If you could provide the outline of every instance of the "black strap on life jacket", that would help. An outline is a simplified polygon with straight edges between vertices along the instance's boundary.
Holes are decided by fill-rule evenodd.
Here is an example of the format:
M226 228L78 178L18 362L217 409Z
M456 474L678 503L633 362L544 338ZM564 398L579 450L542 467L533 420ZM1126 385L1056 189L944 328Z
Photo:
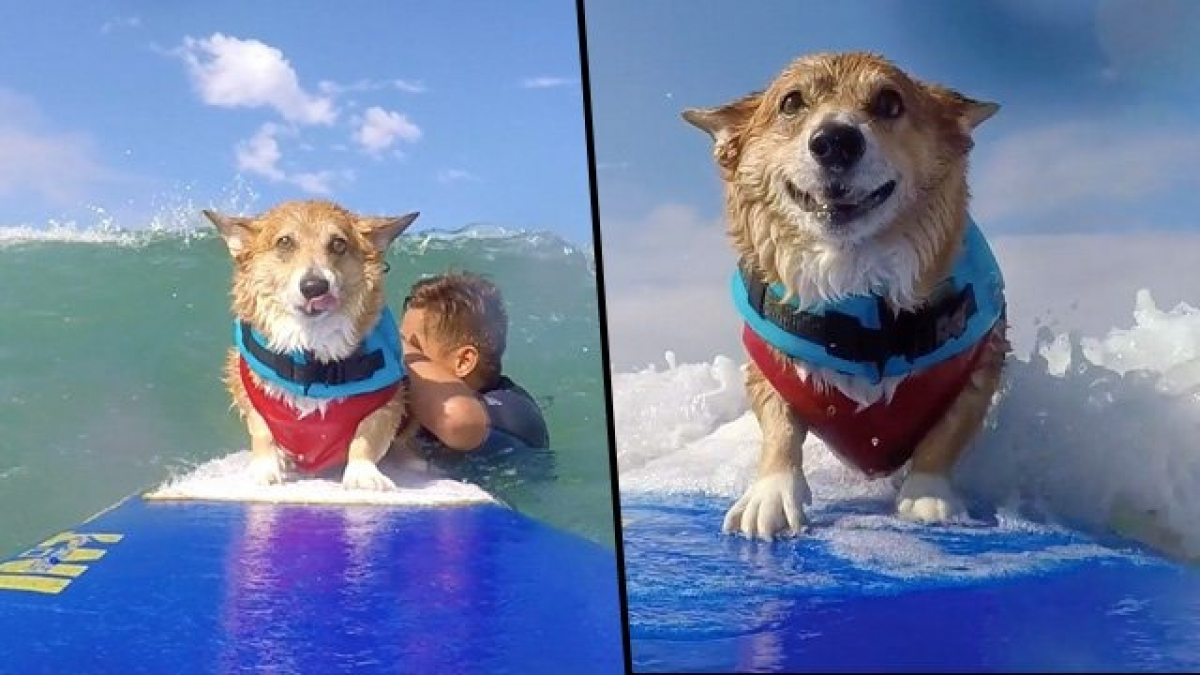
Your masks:
M948 342L961 336L965 331L971 318L978 310L973 285L969 283L956 292L949 280L935 289L930 301L916 311L903 310L894 314L884 298L877 296L877 312L881 325L879 329L863 326L857 317L831 309L822 314L800 310L779 300L770 290L769 285L743 267L741 273L748 295L749 304L760 315L786 332L811 342L822 345L831 356L848 361L875 364L880 371L893 356L902 356L910 362L934 352Z
M326 363L310 360L305 363L297 363L288 356L274 352L259 343L248 322L240 322L243 343L253 357L271 369L282 379L304 386L306 392L314 383L332 387L369 379L379 370L385 367L385 359L382 351L377 349L364 354L361 344L355 352L345 359Z

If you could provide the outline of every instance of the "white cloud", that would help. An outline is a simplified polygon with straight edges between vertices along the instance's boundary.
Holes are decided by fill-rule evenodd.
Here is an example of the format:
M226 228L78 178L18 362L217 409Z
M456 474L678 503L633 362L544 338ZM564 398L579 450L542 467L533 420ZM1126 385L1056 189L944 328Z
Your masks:
M419 94L427 92L427 86L421 81L417 81L398 79L394 79L391 83L395 89L408 93Z
M321 92L333 96L345 93L368 92L392 89L407 93L416 94L426 93L427 89L424 82L417 80L394 79L390 80L361 79L348 84L343 84L328 80L320 82L318 86Z
M1135 231L1115 233L1005 235L992 238L992 245L1004 273L1012 323L1010 335L1019 354L1026 355L1032 347L1038 326L1046 326L1057 332L1078 331L1087 336L1104 336L1111 327L1126 327L1133 324L1131 313L1136 293L1141 288L1150 289L1159 307L1169 308L1183 301L1200 307L1200 276L1194 273L1195 261L1200 258L1200 232Z
M270 108L281 116L280 122L264 124L253 136L238 143L234 149L239 170L277 182L286 182L312 193L326 194L335 180L348 180L345 172L320 171L296 172L282 168L279 135L298 136L306 126L330 126L339 120L339 109L354 110L358 103L343 98L352 93L393 90L416 94L427 90L423 81L403 79L361 79L348 83L327 80L319 82L312 93L301 87L297 73L279 49L255 39L244 39L215 33L205 38L186 37L171 54L183 61L196 92L206 104L224 108ZM347 113L341 126L364 152L376 158L403 142L414 143L422 137L422 130L404 114L372 105L361 115ZM345 144L331 143L332 151L345 151ZM298 145L301 149L314 147L310 141L301 140Z
M321 171L313 173L299 173L292 175L289 179L290 182L306 192L322 195L327 195L331 193L331 184L335 177L334 173L330 171Z
M602 240L606 269L610 253L624 269L622 274L606 282L614 282L621 285L655 285L663 281L680 282L701 282L710 276L714 264L732 268L734 257L726 242L726 231L721 218L703 218L691 205L665 204L652 209L645 217L635 221L623 222L604 221L601 226Z
M104 35L119 29L136 28L141 27L141 20L139 16L121 16L115 17L106 21L101 25L100 32Z
M284 172L277 167L281 158L281 154L276 136L279 130L276 125L268 123L262 126L254 136L249 139L238 144L235 149L238 169L262 176L274 181L284 180Z
M1116 119L1071 121L1031 128L1002 138L985 146L977 146L977 168L973 172L973 210L984 220L1053 215L1079 206L1102 207L1107 204L1125 204L1187 185L1200 186L1200 133L1191 128L1162 125L1141 126Z
M704 218L690 207L665 204L637 221L602 221L602 255L610 355L614 371L625 372L661 362L666 349L674 351L681 362L708 362L718 353L741 360L740 321L730 302L728 284L735 260L720 218ZM1011 328L1010 333L1017 355L1026 356L1032 348L1037 329L1045 325L1056 332L1077 331L1089 336L1102 336L1112 327L1132 326L1131 312L1137 289L1148 288L1160 307L1169 308L1182 301L1200 307L1200 276L1193 271L1200 252L1200 232L1138 231L1122 233L991 236L990 240L1005 274Z
M421 130L404 115L393 111L388 111L374 105L365 111L358 130L355 135L355 139L366 152L376 156L399 141L415 142L421 138Z
M739 350L736 315L728 299L728 283L735 257L726 242L724 225L719 218L702 218L693 207L670 204L657 207L643 218L624 222L605 220L601 223L603 268L610 355L614 369L623 370L660 362L665 350L673 350L681 360L702 362L718 352L737 357Z
M286 121L306 125L330 125L336 120L337 112L331 97L310 94L301 87L296 73L281 51L258 40L237 38L216 33L209 37L201 39L186 37L177 52L186 65L193 84L204 102L217 107L269 107L275 109Z
M84 134L52 131L33 100L12 91L0 88L0 197L28 197L40 199L56 206L74 205L102 185L123 179L119 174L104 165L92 140Z
M521 87L527 89L537 89L554 88L575 85L578 81L574 79L546 76L541 76L523 79L521 83Z
M323 94L330 96L336 96L349 91L356 91L355 87L357 83L348 85L340 84L336 82L328 80L323 80L318 83L318 90Z
M322 195L330 194L332 190L332 183L339 176L331 171L303 172L289 173L280 167L282 155L277 137L290 131L272 123L266 123L252 137L238 144L235 149L238 170L269 179L273 182L281 182L293 185L306 192Z
M445 169L439 170L436 177L439 182L445 184L468 181L479 181L478 177L468 171L454 168Z

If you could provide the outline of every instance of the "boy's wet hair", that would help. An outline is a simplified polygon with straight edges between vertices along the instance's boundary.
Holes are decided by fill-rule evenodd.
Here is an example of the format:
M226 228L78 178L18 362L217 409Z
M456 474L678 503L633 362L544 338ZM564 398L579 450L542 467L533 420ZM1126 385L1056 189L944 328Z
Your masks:
M426 314L426 331L449 348L455 349L464 345L473 345L480 353L478 368L486 387L491 386L499 379L502 369L502 357L506 348L508 320L502 297L497 287L486 278L469 272L451 272L441 275L421 279L414 284L404 302L404 307L424 310Z

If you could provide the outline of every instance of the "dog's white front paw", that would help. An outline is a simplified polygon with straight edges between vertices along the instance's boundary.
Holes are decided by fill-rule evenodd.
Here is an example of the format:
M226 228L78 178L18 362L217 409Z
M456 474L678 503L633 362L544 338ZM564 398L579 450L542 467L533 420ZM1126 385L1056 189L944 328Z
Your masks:
M758 478L726 514L723 525L723 532L727 534L740 533L748 537L770 540L778 536L793 537L800 534L805 522L803 505L811 502L810 491L802 472L783 471Z
M382 473L374 463L366 460L359 459L348 461L343 476L343 486L347 489L359 489L380 491L395 490L396 486L392 480Z
M946 477L939 474L913 472L908 475L901 488L897 498L897 512L900 517L927 523L936 523L948 521L965 515L965 507L952 489Z
M277 452L273 452L268 455L258 455L251 458L247 471L254 483L258 485L267 485L280 484L284 482L285 474L283 465Z

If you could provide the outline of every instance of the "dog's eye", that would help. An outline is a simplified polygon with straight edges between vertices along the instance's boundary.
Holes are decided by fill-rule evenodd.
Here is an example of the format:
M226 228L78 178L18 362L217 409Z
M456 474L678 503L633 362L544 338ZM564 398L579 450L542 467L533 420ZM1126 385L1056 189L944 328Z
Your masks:
M339 236L333 238L329 243L328 248L330 252L336 255L343 255L347 250L347 240Z
M885 88L878 92L871 103L871 112L876 116L885 119L895 119L901 116L904 112L904 104L900 94L893 89Z
M795 115L804 105L804 100L802 94L797 91L793 91L785 95L780 104L780 112L787 116Z
M285 235L278 238L275 243L276 249L282 252L286 252L292 250L294 247L294 239L289 235Z

